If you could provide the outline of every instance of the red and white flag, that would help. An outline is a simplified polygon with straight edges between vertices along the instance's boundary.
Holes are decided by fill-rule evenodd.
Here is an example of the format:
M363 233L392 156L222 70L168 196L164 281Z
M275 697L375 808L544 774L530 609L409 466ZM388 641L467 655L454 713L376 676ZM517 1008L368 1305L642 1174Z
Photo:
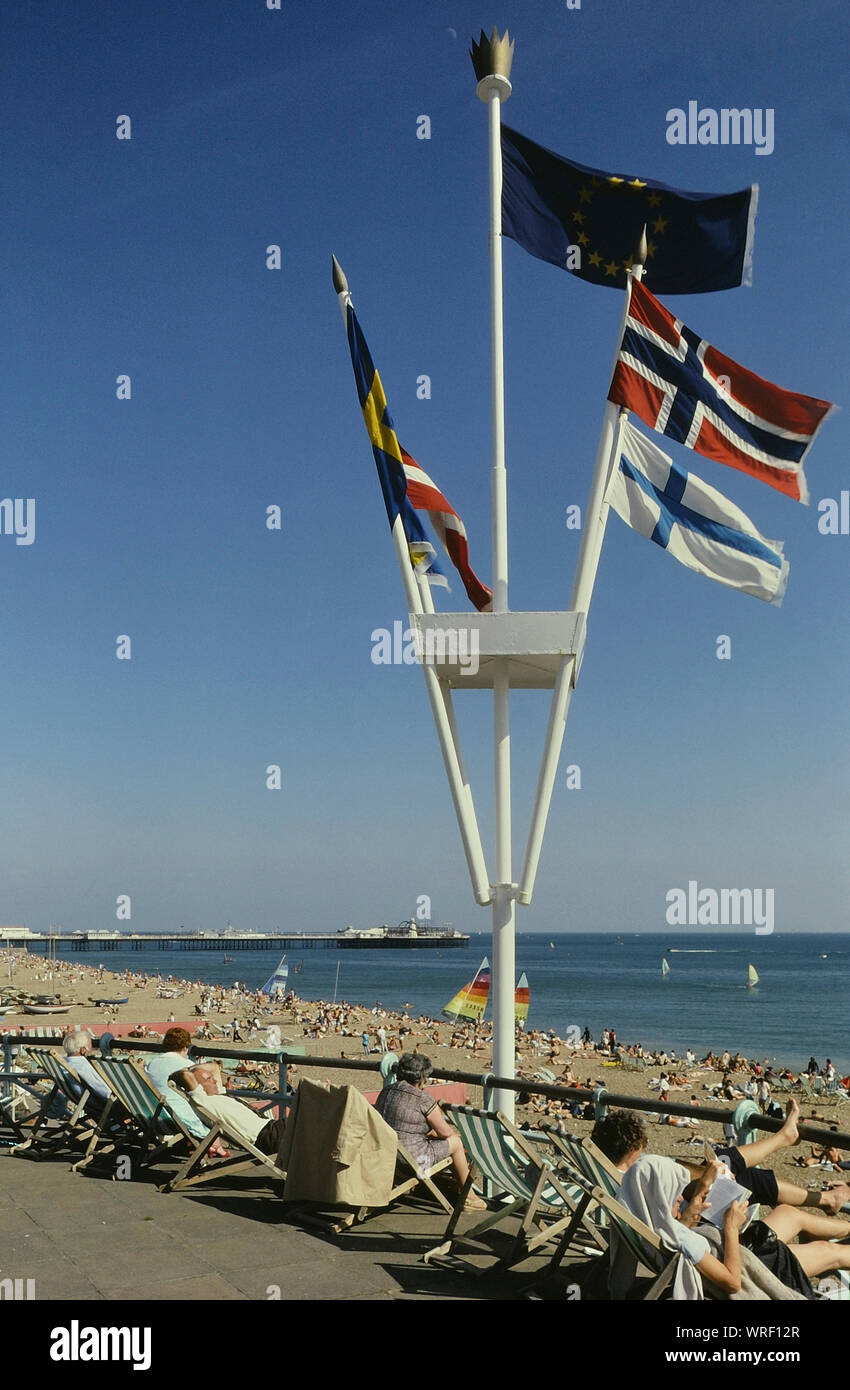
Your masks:
M678 320L640 281L631 280L628 314L608 399L634 412L653 429L709 458L756 477L798 501L809 502L803 462L820 426L833 408L829 402L780 388L727 358Z
M480 581L470 567L467 535L463 522L433 481L415 460L401 446L401 453L407 484L407 498L415 509L427 512L432 525L458 572L471 602L480 611L491 611L492 591Z

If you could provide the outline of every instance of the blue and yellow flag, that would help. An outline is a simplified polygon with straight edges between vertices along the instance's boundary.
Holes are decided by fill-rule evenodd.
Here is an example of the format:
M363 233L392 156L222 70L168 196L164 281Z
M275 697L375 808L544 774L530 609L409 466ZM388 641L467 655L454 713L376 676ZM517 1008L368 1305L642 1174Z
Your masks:
M351 302L346 305L347 334L359 400L377 467L383 497L391 530L397 518L401 519L414 568L427 571L430 582L446 584L446 580L434 559L434 549L408 497L407 480L401 449L389 412L381 380L375 368Z

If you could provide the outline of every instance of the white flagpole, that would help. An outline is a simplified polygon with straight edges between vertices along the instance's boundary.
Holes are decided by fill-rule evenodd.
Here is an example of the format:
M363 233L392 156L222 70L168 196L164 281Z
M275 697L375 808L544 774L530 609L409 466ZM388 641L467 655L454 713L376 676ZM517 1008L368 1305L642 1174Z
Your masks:
M511 96L510 72L514 47L507 32L500 38L495 27L489 41L482 32L479 44L474 43L470 54L478 81L477 95L488 107L490 195L489 224L493 458L491 478L493 614L508 613L507 497L505 458L501 202L502 195L501 104ZM507 663L503 661L494 674L494 789L495 851L493 894L493 1070L496 1075L512 1079L515 1073L515 1042L513 1016L515 965L515 905L512 875L510 723L510 689ZM496 1091L493 1105L513 1119L515 1097L513 1091Z
M629 412L607 401L606 404L587 506L569 609L587 614L590 606L606 528L609 509L605 496L612 469L618 457L623 426ZM561 661L553 695L543 757L517 896L521 904L528 905L532 897L544 834L576 676L574 655ZM638 280L642 279L647 251L645 228L634 254L631 277ZM610 377L616 364L630 300L628 291L625 298Z
M474 894L479 904L487 905L492 898L483 850L473 804L470 786L460 759L453 712L448 708L442 684L434 667L423 661L423 672L472 884ZM408 541L400 514L392 526L392 537L404 589L406 605L411 615L434 611L428 579L420 574L418 584L410 556ZM347 308L353 305L346 277L333 256L333 280L344 322L347 330Z

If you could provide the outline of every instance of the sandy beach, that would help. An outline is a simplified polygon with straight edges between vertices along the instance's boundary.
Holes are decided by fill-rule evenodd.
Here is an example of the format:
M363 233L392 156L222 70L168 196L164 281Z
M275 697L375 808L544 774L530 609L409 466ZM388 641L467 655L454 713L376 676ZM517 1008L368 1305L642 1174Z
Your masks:
M307 1057L364 1060L363 1031L370 1033L369 1059L377 1063L381 1049L376 1030L383 1026L389 1046L422 1052L431 1058L435 1070L485 1073L492 1063L489 1041L479 1040L474 1051L460 1037L462 1026L344 1003L335 1006L295 999L282 1006L260 994L171 977L162 978L64 960L50 961L19 951L13 957L12 986L5 968L0 992L8 1002L0 1031L16 1031L51 1025L63 1031L76 1023L124 1037L143 1025L149 1036L162 1035L172 1020L190 1028L197 1043L230 1043L234 1021L238 1022L238 1041L248 1049L265 1045L305 1047ZM576 1084L604 1085L616 1094L650 1097L657 1093L650 1085L660 1072L654 1065L638 1072L614 1064L594 1050L573 1050L563 1044L553 1061L548 1040L533 1032L518 1042L518 1074L531 1078L543 1068L560 1078L565 1062L570 1061ZM716 1142L722 1138L721 1125L705 1120L694 1130L662 1125L647 1115L650 1151L681 1157L701 1154L701 1136ZM708 1088L722 1080L719 1069L697 1067L689 1071L686 1085L670 1089L670 1102L730 1105L715 1101ZM68 1013L40 1017L28 1015L8 1003L17 991L58 997ZM768 1163L781 1175L802 1183L820 1184L831 1177L820 1169L802 1169L792 1162L797 1149L776 1154ZM326 1073L311 1067L308 1074L369 1091L377 1088L377 1076L364 1070L329 1068ZM557 1120L557 1109L544 1110L519 1102L517 1120ZM589 1134L593 1121L565 1114L570 1133ZM813 1113L828 1126L836 1124L835 1106L824 1106ZM128 1003L113 1007L98 1006L93 999L128 998ZM481 1104L482 1090L469 1086L469 1103ZM811 1103L803 1106L801 1119L811 1118Z

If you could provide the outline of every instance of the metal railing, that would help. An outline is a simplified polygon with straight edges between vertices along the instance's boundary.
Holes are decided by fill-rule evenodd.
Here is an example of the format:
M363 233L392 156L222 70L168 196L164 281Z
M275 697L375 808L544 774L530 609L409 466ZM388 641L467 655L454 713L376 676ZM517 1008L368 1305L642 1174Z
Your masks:
M600 1086L592 1090L522 1078L503 1078L490 1073L478 1074L435 1066L430 1079L463 1083L482 1088L485 1109L491 1109L493 1091L504 1090L543 1096L549 1099L593 1105L596 1119L601 1118L609 1107L694 1118L723 1125L732 1125L735 1109L689 1104L667 1100L660 1104L658 1098L618 1094ZM266 1062L278 1066L278 1087L275 1092L234 1087L232 1093L249 1095L256 1100L279 1103L291 1095L289 1072L290 1066L335 1070L380 1072L380 1061L357 1057L349 1059L307 1056L282 1050L239 1048L213 1043L193 1044L187 1053L191 1063L205 1057L217 1059ZM809 1123L802 1119L799 1123L800 1139L818 1145L850 1150L850 1133ZM3 1069L0 1073L0 1087L7 1084L6 1078L22 1076L11 1071L12 1050L22 1046L35 1049L57 1045L41 1037L22 1035L3 1035ZM102 1040L104 1054L111 1052L159 1052L162 1045L160 1040L117 1038L104 1034ZM747 1120L745 1128L774 1133L783 1127L784 1119L757 1114Z

